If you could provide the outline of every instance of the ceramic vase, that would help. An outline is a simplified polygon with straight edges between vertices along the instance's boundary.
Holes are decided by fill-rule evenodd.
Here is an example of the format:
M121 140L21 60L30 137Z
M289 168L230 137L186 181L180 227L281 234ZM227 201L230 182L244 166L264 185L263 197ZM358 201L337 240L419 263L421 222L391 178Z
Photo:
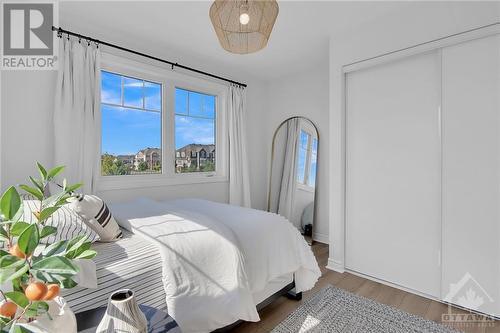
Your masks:
M115 292L111 295L108 301L108 306L103 318L96 331L98 333L112 333L116 332L139 333L147 333L147 321L145 316L137 304L133 291L129 289L124 289Z

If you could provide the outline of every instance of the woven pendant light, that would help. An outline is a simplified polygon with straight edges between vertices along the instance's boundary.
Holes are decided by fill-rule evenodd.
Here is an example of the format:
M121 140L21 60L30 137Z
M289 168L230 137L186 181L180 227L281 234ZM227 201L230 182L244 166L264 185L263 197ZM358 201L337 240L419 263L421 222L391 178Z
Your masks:
M265 47L268 41L279 11L279 8L276 0L216 0L212 5L210 9L210 17L218 38L222 47L229 52L240 54L246 54L255 52Z

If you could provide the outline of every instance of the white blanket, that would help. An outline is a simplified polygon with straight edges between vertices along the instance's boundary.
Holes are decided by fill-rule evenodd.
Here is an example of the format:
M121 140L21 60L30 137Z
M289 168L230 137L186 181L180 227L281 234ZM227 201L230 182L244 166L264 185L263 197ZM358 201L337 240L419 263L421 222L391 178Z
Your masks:
M275 214L197 199L186 199L163 202L159 202L148 199L140 199L130 203L109 205L120 226L147 237L158 244L164 261L164 280L169 314L177 321L183 332L209 332L239 320L256 321L260 320L251 294L264 289L267 283L277 277L294 272L297 291L304 291L312 288L320 275L320 271L312 251L298 231L285 219Z

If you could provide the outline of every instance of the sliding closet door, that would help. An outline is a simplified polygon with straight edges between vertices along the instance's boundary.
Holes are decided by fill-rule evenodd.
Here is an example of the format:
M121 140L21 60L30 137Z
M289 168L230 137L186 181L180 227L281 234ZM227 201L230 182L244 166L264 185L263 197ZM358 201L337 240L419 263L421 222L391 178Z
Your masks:
M443 49L442 55L443 103L443 273L442 298L451 302L500 316L500 156L500 38L498 35L469 42ZM452 284L456 284L456 290L451 289Z
M436 52L407 58L403 60L348 74L346 86L346 136L346 268L433 296L440 296L440 278L439 255L441 231L440 216L440 148L439 117L440 93L439 57Z

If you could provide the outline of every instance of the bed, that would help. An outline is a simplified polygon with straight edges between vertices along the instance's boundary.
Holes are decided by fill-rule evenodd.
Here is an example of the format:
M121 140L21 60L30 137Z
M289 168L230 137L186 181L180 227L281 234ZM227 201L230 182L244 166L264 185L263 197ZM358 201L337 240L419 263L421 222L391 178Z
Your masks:
M151 306L158 309L167 310L165 293L162 281L162 260L156 245L146 240L141 236L128 231L124 230L122 239L115 242L103 243L94 243L93 247L99 254L93 259L96 264L96 270L98 289L90 289L79 287L62 291L64 298L70 305L73 312L77 313L102 306L106 306L110 294L114 291L127 288L134 290L139 303Z
M321 274L312 251L298 231L285 219L275 214L197 199L185 199L161 202L142 198L131 202L110 205L111 210L124 232L124 238L114 243L95 244L98 288L90 289L78 288L63 294L75 313L106 304L109 293L120 288L129 288L135 291L139 302L165 310L177 321L183 332L210 332L242 320L259 321L257 309L269 303L276 295L280 295L294 287L299 292L312 288Z
M96 264L96 274L99 288L91 289L79 287L65 290L62 293L65 299L70 305L73 312L77 313L103 306L106 306L110 293L116 290L127 288L134 290L139 303L151 306L155 308L167 311L165 290L162 281L162 260L157 247L154 243L148 241L142 236L123 230L123 238L116 242L104 243L96 243L92 246L99 254L93 259ZM255 306L264 307L263 303L270 296L275 294L284 288L293 284L293 274L286 274L269 282L265 289L254 294Z

